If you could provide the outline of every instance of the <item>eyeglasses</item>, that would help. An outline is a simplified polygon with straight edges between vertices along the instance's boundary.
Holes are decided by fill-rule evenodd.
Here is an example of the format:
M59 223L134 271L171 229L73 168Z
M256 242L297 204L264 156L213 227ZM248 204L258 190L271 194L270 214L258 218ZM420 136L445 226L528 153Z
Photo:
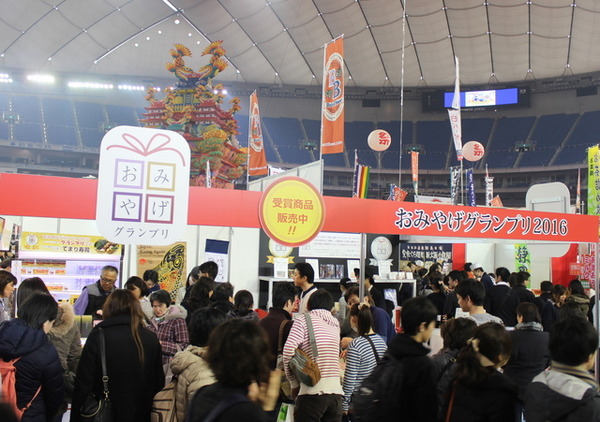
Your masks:
M110 284L114 284L116 281L116 279L110 279L103 277L101 277L100 280L103 283Z

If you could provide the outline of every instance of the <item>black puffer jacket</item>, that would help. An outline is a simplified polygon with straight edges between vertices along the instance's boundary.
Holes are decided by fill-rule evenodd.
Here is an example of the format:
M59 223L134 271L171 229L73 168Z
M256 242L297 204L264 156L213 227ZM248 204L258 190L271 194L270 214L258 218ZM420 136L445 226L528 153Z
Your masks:
M25 407L32 399L41 384L42 388L28 410L24 412L21 422L35 422L54 421L63 399L63 373L56 349L49 341L46 335L42 330L31 328L22 319L13 319L0 324L0 358L7 360L22 357L15 365L16 371L16 381L17 403L20 408Z

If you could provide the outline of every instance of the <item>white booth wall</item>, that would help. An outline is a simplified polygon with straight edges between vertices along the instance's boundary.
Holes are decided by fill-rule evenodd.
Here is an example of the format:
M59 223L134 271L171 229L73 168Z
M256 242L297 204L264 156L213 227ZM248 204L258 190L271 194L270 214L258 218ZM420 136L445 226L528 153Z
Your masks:
M207 226L187 226L184 236L181 240L186 242L186 277L191 268L205 261L204 252L206 239L229 241L229 275L225 278L234 285L236 291L244 289L251 292L257 307L259 291L258 273L259 259L259 246L260 229L254 228ZM35 217L26 217L4 216L7 225L16 224L22 226L22 231L81 235L100 236L95 220ZM141 275L136 273L137 264L137 247L128 244L125 248L121 279L125 280L132 275Z

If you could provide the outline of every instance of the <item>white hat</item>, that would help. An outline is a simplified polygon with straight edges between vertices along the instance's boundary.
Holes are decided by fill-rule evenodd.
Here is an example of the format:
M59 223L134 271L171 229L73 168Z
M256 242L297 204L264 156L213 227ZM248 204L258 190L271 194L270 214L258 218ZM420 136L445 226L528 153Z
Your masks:
M419 260L415 261L415 264L420 267L423 267L424 266L424 262L422 260Z
M483 268L481 264L477 262L476 262L472 264L471 267L472 270L481 269L483 270Z

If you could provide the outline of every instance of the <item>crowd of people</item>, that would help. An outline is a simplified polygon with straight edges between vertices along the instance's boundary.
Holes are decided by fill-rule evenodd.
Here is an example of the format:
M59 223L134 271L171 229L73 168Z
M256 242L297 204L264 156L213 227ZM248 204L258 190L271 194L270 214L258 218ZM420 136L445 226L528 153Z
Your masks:
M527 272L510 273L504 266L488 275L479 264L444 274L436 263L426 270L411 262L407 268L417 276L418 297L407 297L404 289L399 290L401 333L397 333L391 318L392 308L368 267L364 274L364 299L349 278L340 280L340 299L314 285L315 272L309 263L295 263L293 283L275 283L268 312L255 309L254 298L248 290L236 291L231 283L214 283L219 268L212 261L193 268L180 291L163 291L153 271L128 278L121 289L114 287L119 274L117 267L104 266L97 282L85 287L75 304L57 303L39 277L22 280L14 296L17 279L8 271L0 271L0 298L14 297L17 318L11 319L5 302L0 299L0 359L13 362L16 369L16 409L23 413L21 421L60 421L69 407L71 421L84 421L80 409L90 397L102 398L107 386L115 421L150 421L154 396L172 381L176 396L172 404L176 421L282 421L282 411L293 412L293 421L355 421L374 420L367 407L355 405L369 396L385 419L413 421L600 421L600 392L591 372L598 348L598 334L590 322L593 306L579 280L570 281L568 288L548 282L541 283L541 295L536 296L525 286L530 276ZM374 378L380 365L393 365L397 382L386 390L397 395L391 403L374 387L366 397L362 386L383 383L386 377ZM90 315L98 321L82 346L75 315ZM313 362L319 370L308 377L298 372L298 355ZM434 353L428 344L438 327L444 345ZM0 404L0 421L17 420L10 407Z

